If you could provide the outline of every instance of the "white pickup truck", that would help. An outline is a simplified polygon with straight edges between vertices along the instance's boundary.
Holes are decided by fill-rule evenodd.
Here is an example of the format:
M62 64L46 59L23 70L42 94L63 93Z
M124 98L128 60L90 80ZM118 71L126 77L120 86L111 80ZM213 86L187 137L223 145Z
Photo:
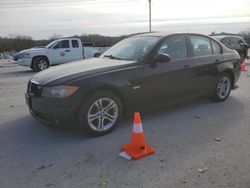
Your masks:
M38 48L33 48L25 50L19 52L19 59L17 60L20 65L25 66L29 66L29 67L37 72L41 71L48 68L52 65L56 65L88 58L96 57L106 51L109 47L101 47L87 46L83 46L83 45L80 39L76 38L61 38L63 39L58 39L52 42L45 47Z

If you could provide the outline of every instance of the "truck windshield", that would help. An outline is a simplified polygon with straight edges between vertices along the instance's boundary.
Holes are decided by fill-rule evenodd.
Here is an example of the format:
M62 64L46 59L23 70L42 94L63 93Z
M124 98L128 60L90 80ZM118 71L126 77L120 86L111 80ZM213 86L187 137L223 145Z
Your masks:
M104 58L109 58L113 59L124 60L135 61L143 59L152 49L156 43L160 40L160 37L150 36L136 36L138 37L133 37L125 39L121 41L112 47L104 53L101 57Z
M46 46L46 48L51 48L56 42L57 44L57 40L53 41Z

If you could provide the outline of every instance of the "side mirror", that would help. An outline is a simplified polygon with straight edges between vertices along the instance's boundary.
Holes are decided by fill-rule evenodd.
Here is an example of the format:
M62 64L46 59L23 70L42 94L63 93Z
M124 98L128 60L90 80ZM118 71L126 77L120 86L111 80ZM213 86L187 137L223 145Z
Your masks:
M93 57L100 57L101 53L97 52L98 53L94 53Z
M158 54L154 60L154 62L159 63L165 63L170 61L171 60L171 56L167 54L161 53L163 54Z

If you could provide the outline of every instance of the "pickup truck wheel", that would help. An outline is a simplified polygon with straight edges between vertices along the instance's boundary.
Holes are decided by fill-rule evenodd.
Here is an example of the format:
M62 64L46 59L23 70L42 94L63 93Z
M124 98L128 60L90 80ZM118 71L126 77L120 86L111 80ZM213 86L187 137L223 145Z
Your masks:
M49 63L47 59L42 57L40 58L35 59L34 64L34 70L37 72L39 72L48 68L49 67Z
M216 87L216 88L212 97L213 100L217 102L221 102L225 101L228 97L231 91L232 87L232 80L231 76L227 73L222 73L224 74L221 74L217 82Z
M122 117L123 112L122 107L122 103L118 96L115 94L111 92L107 91L101 91L95 93L85 100L85 102L83 103L79 112L79 124L80 128L83 128L89 135L94 136L101 136L107 134L111 132L116 128Z

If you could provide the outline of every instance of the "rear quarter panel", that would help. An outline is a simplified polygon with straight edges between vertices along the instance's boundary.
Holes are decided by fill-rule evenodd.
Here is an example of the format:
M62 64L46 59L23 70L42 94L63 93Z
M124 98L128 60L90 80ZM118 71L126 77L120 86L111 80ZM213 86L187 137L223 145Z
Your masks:
M225 72L232 73L233 79L233 85L236 85L237 81L238 81L241 74L240 65L240 57L237 51L228 49L223 49L224 51L223 59L224 58L223 62L218 65L218 72L220 73Z

